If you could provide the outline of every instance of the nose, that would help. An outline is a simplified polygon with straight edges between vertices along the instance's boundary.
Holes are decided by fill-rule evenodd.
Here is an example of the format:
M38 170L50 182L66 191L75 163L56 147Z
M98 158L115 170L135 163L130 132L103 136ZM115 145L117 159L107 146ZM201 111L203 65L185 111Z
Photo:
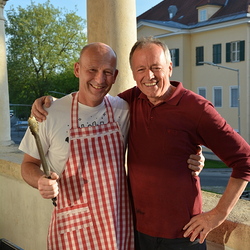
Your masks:
M147 69L145 72L145 76L150 80L150 79L154 78L154 74L152 70L151 69Z
M99 84L100 84L104 83L106 79L106 75L102 72L98 71L97 73L96 71L95 77L95 81Z

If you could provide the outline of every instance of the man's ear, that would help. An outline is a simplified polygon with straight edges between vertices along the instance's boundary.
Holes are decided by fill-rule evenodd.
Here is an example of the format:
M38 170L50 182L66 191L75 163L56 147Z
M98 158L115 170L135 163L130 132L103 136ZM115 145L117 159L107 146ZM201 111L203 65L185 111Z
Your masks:
M173 69L172 62L170 62L169 65L169 77L173 76L172 75Z
M76 62L74 65L74 75L78 78L79 78L79 74L80 74L79 70L80 66L79 62Z

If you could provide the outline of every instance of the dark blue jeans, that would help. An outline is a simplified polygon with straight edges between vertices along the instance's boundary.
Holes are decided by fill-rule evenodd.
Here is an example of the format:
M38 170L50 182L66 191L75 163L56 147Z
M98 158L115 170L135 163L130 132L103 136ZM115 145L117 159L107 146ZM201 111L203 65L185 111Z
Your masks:
M136 234L136 250L206 250L206 243L200 244L198 239L193 242L190 242L189 238L184 238L170 239L154 237L141 233L137 231Z

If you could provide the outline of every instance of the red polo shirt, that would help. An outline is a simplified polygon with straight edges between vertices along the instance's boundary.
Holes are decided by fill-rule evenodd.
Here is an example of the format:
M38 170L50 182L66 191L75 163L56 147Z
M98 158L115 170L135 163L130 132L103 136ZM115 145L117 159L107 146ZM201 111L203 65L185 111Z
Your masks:
M145 95L136 87L123 92L119 96L128 102L130 106L130 123L129 144L128 163L129 175L136 216L136 226L138 231L154 237L173 238L183 238L183 226L189 222L190 218L202 212L202 205L200 183L199 177L193 177L187 166L189 155L195 153L197 145L204 145L208 147L230 167L232 167L232 177L244 179L250 181L250 148L248 143L232 129L218 113L210 102L199 95L183 88L182 83L176 82L170 83L177 87L171 98L167 101L155 106L150 103Z

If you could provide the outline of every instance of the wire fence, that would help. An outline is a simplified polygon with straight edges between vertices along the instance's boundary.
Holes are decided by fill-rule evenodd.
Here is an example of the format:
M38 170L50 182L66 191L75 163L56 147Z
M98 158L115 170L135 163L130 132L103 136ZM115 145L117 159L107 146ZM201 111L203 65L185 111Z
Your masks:
M10 104L10 112L11 132L11 139L17 144L19 144L28 126L28 121L27 121L30 115L31 105L25 104Z
M14 116L20 120L27 120L30 114L31 106L32 105L26 104L10 104L10 117L13 117Z

